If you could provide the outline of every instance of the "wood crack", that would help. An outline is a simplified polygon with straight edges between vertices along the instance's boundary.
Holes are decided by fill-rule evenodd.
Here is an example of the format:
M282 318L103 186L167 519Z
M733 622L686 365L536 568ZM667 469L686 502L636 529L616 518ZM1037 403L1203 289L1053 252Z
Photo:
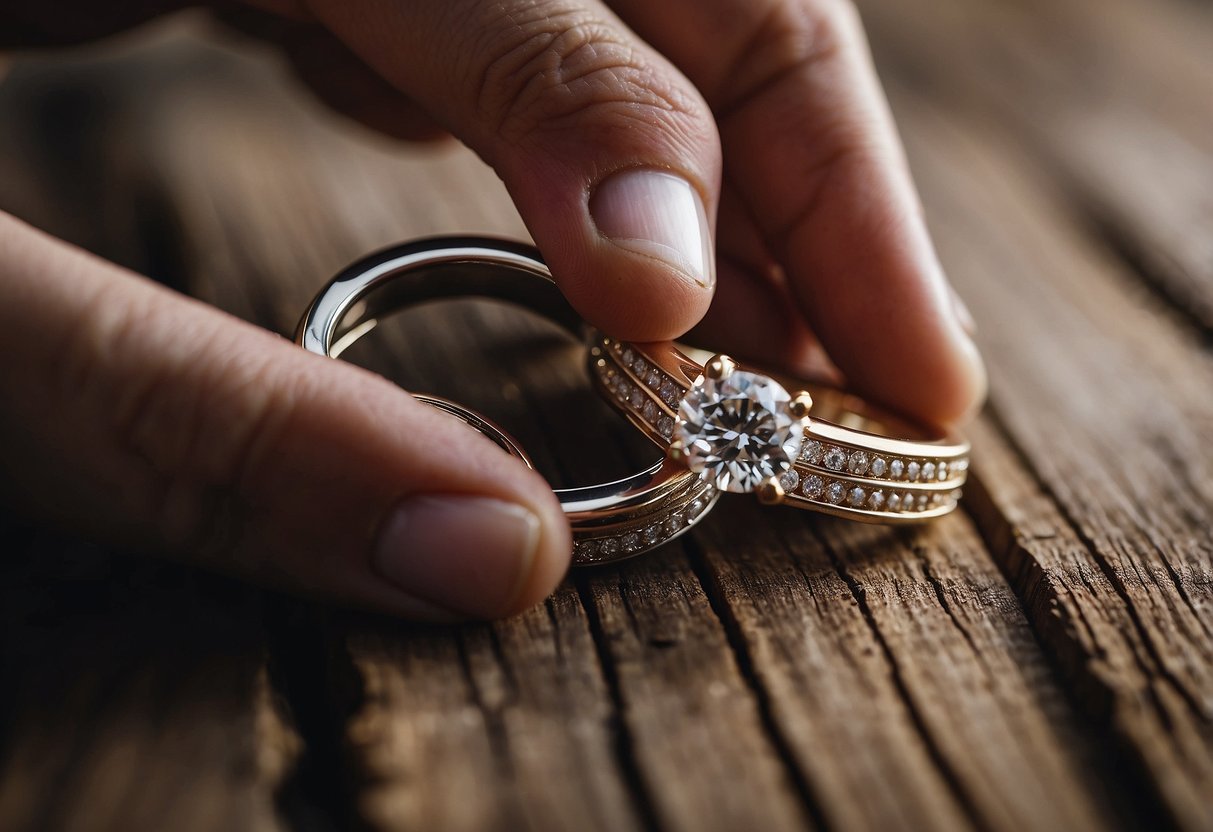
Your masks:
M797 762L795 752L779 727L772 710L771 697L760 677L748 648L740 623L728 604L717 576L710 568L702 548L691 534L682 538L689 557L690 566L722 627L739 671L755 700L764 733L776 752L796 790L802 804L816 828L826 830L830 827L811 786Z
M604 629L587 579L580 577L577 581L578 595L589 624L600 669L607 686L612 706L607 728L614 741L615 759L644 829L648 832L661 832L661 826L653 797L641 771L634 752L635 741L624 717L625 705L619 679L611 657Z
M815 528L814 535L822 547L835 571L848 587L873 638L881 650L890 669L890 678L928 755L964 813L975 828L985 830L990 829L936 742L903 677L895 656L879 626L869 605L864 587L852 576L835 549Z

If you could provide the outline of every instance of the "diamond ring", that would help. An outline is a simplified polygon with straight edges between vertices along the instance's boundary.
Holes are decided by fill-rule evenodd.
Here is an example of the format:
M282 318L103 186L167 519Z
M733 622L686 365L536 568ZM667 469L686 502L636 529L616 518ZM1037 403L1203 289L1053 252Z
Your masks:
M958 434L935 435L847 393L821 385L789 382L745 368L728 356L680 347L668 342L652 344L628 343L592 330L588 337L591 372L600 392L676 462L721 491L753 493L765 504L783 503L868 522L885 523L916 522L948 514L957 506L969 465L969 443Z
M326 284L312 301L297 327L295 342L311 352L335 358L374 327L382 317L420 303L440 299L486 297L513 302L549 318L581 338L585 326L560 293L536 250L532 246L479 237L445 237L420 240L386 249L349 266ZM617 481L555 491L573 530L575 565L610 562L647 552L683 534L711 510L719 496L719 488L670 460L662 459L641 472ZM532 468L531 460L514 439L484 416L460 404L435 396L412 394L419 400L459 419Z

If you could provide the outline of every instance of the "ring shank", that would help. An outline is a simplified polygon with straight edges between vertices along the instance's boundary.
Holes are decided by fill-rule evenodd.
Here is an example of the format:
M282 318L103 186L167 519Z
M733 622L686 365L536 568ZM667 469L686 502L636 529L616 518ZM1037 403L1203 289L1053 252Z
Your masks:
M443 237L406 243L366 257L339 273L315 296L296 329L296 342L311 352L334 358L374 328L382 317L431 301L478 297L513 303L544 316L580 338L584 324L559 291L534 247L508 241L474 237ZM576 543L574 563L607 562L637 555L681 535L708 513L720 494L709 484L664 459L635 474L613 482L554 490L572 526ZM532 461L510 435L474 410L435 395L413 394L418 399L463 421L533 469Z

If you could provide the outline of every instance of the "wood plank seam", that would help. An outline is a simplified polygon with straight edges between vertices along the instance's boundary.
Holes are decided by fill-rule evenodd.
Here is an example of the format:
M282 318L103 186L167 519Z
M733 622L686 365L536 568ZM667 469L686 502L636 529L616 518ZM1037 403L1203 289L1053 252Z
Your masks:
M579 576L576 582L580 602L588 620L598 662L609 692L612 709L610 717L610 731L613 737L615 757L638 815L647 832L660 832L661 828L657 807L634 752L635 740L624 716L625 706L619 677L610 654L602 620L593 599L593 593L587 578Z
M1158 651L1127 588L1095 540L1090 537L1046 479L1040 476L1027 464L1025 452L1005 427L993 405L987 409L992 421L1001 428L1003 440L1015 453L1026 475L1032 478L1036 487L1050 501L1051 506L1064 521L1069 531L1080 541L1091 561L1095 563L1116 592L1135 628L1136 640L1152 659L1151 673L1168 681L1174 693L1187 703L1194 717L1203 720L1208 718L1195 694L1174 675ZM1186 597L1180 581L1165 556L1159 556L1178 593ZM979 471L969 476L977 491L989 497L990 491L985 487ZM977 511L968 511L979 530L983 528ZM989 507L998 512L997 504L991 501ZM1192 613L1200 614L1188 599ZM1138 526L1140 531L1147 533L1148 529ZM1000 513L1005 522L1010 522ZM996 563L1003 560L996 557Z
M1076 712L1102 729L1111 728L1114 751L1137 768L1141 782L1153 783L1153 770L1139 747L1116 728L1116 712L1125 693L1103 674L1089 665L1098 659L1099 638L1081 610L1066 602L1069 592L1031 550L1040 540L1022 533L1021 529L1003 512L981 476L980 464L971 469L962 507L982 537L994 561L1022 603L1031 630L1060 677L1069 683L1061 686L1076 706ZM1139 649L1129 651L1144 678L1165 678L1174 689L1175 681L1163 666L1149 640L1130 597L1089 540L1083 535L1055 496L1028 463L1025 455L992 407L984 414L1013 455L1022 475L1031 479L1050 506L1117 594L1122 611L1134 630L1120 633ZM1145 805L1140 802L1141 794L1135 795L1138 808L1149 816L1149 826L1183 826L1155 784ZM1147 685L1144 691L1163 724L1167 724L1166 707L1154 685ZM1083 588L1095 599L1105 593L1080 572ZM1043 619L1032 612L1040 607L1038 599L1043 599L1051 614Z
M786 768L800 798L814 825L821 829L828 829L829 825L812 785L797 762L795 753L772 712L771 696L757 673L738 620L730 608L715 574L711 570L702 547L693 532L683 538L692 570L724 630L739 671L755 699L764 731L780 759Z
M811 528L813 536L826 554L836 572L849 589L873 638L880 648L890 669L890 678L930 759L968 820L978 829L988 828L972 797L963 786L959 777L947 760L910 692L895 654L878 624L868 602L866 591L846 566L833 544L814 524ZM950 618L954 619L951 613L947 612Z

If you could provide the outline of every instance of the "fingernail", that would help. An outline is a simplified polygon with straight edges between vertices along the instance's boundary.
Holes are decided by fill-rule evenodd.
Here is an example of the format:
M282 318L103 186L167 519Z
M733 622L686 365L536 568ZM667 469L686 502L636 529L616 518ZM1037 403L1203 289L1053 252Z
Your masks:
M399 503L382 528L372 555L372 566L380 576L404 592L459 614L480 618L498 617L511 610L531 575L540 536L540 520L534 513L519 505L492 498L454 495L432 496L410 497Z
M709 288L715 283L714 249L706 210L698 192L685 178L663 171L640 168L618 172L599 184L589 203L590 214L599 232L621 248L657 259L675 268L702 287Z
M954 314L961 326L970 337L976 336L977 326L975 320L971 312L958 293L953 287L949 286Z

